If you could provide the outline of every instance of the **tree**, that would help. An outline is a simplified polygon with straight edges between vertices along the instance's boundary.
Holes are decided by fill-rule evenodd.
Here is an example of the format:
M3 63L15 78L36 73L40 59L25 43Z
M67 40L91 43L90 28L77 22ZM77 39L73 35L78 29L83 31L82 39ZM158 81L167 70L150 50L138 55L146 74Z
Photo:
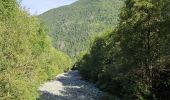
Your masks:
M85 56L86 59L82 59L84 64L79 63L81 67L80 66L80 71L84 72L83 68L87 72L93 73L94 70L90 69L95 69L99 70L96 76L99 77L94 81L103 89L108 91L114 95L116 95L124 99L141 99L141 100L145 99L149 100L154 99L163 99L168 100L169 86L168 77L169 79L168 69L170 56L170 40L170 32L169 28L170 24L169 12L170 12L169 8L170 0L126 0L125 5L120 15L120 22L115 30L106 37L102 37L104 41L103 40L102 50L97 48L101 46L96 46L97 41L95 41L88 56L89 57ZM95 60L96 58L98 63L94 65L88 62ZM98 55L93 57L94 53L98 53ZM102 60L97 59L97 58L101 56ZM162 94L160 96L159 93L161 90ZM88 77L92 79L90 75Z

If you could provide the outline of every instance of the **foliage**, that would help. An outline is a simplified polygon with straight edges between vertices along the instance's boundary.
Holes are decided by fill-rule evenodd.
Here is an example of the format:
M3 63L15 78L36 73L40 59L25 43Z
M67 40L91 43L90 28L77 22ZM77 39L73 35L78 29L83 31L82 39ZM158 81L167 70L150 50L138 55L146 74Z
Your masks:
M22 9L19 6L19 5L16 0L0 0L0 99L3 100L9 100L13 99L18 100L35 100L38 95L37 90L38 86L44 81L51 78L55 75L63 71L68 69L71 63L69 57L63 53L54 49L52 46L50 39L47 35L45 30L43 26L37 19L37 18L29 15Z
M105 36L100 37L95 40L91 48L88 53L83 56L76 64L78 65L80 72L84 77L84 78L96 83L100 88L109 92L124 99L129 100L150 100L155 99L166 100L170 99L168 95L170 90L169 73L170 51L170 37L169 32L170 34L169 25L170 27L169 4L170 4L169 0L134 0L126 0L125 5L120 15L120 22L113 32Z
M99 33L106 31L107 29L111 29L117 24L118 20L118 13L123 4L123 0L79 0L73 4L66 6L54 9L51 10L46 12L39 16L45 23L47 26L50 32L50 33L51 38L52 36L53 46L66 53L70 56L75 59L78 54L82 51L88 48L90 43L89 38L95 36Z

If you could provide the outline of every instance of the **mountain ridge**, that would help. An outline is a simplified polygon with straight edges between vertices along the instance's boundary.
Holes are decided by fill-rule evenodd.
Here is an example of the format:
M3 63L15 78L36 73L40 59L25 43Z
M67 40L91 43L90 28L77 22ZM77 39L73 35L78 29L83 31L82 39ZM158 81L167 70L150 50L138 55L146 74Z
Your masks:
M119 11L123 4L123 0L104 0L106 1L98 0L79 0L70 5L63 6L58 8L52 9L40 15L39 18L45 23L48 28L49 32L49 34L52 38L53 42L53 46L62 51L67 53L67 54L73 58L75 58L81 51L85 50L86 47L87 49L90 43L88 39L92 36L96 36L96 35L105 31L109 29L113 29L113 28L118 22L118 17Z

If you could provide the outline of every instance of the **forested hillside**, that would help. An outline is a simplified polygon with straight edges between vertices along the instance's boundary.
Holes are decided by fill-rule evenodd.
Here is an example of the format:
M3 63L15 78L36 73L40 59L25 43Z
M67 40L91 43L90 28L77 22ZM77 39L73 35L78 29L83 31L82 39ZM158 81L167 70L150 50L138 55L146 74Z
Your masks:
M88 48L89 46L90 41L90 37L94 37L97 34L101 33L109 29L109 30L114 28L113 27L117 24L118 20L119 9L121 8L123 4L123 0L80 0L75 3L70 5L54 9L51 10L39 16L45 23L49 30L51 38L52 36L53 46L63 51L68 54L73 58L78 55L79 55L80 51L81 51Z
M45 29L41 23L40 23L36 17L28 15L19 5L16 0L0 0L0 100L35 100L38 95L37 90L37 89L42 82L48 79L52 78L59 73L63 72L63 71L68 69L71 65L70 58L65 54L53 48L51 41L45 30Z
M78 60L80 61L76 63L82 75L86 79L95 83L103 90L107 91L116 96L125 100L170 100L170 38L170 0L126 0L126 4L122 11L120 15L120 21L118 25L113 32L104 34L100 37L96 38L90 50L81 57L83 58Z
M80 0L71 5L53 9L39 16L39 18L29 15L25 10L21 8L17 0L0 0L0 100L38 100L42 96L58 100L58 98L67 99L65 98L72 99L71 97L77 99L81 98L86 99L90 94L91 99L98 100L93 95L97 98L101 94L92 84L88 85L79 75L77 71L62 74L59 78L52 81L52 84L46 84L47 88L42 94L38 94L38 87L45 81L53 78L58 74L71 69L72 61L77 61L75 65L84 79L94 83L102 90L110 93L112 98L118 98L121 100L170 100L170 19L170 0ZM44 21L46 25L42 24L40 20ZM50 30L49 36L47 30ZM74 60L77 56L78 60ZM47 25L48 29L45 28ZM96 91L96 93L91 93Z

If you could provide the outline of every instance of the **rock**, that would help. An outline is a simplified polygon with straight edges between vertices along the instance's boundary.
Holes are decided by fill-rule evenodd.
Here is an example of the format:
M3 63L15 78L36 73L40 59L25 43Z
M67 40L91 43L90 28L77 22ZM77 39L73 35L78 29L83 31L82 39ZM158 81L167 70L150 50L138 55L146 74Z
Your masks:
M54 80L47 82L43 84L39 87L40 94L40 100L99 100L99 99L102 94L102 93L99 89L94 86L96 85L87 82L83 80L82 79L77 70L73 70L75 71L69 71L69 72L58 75Z

